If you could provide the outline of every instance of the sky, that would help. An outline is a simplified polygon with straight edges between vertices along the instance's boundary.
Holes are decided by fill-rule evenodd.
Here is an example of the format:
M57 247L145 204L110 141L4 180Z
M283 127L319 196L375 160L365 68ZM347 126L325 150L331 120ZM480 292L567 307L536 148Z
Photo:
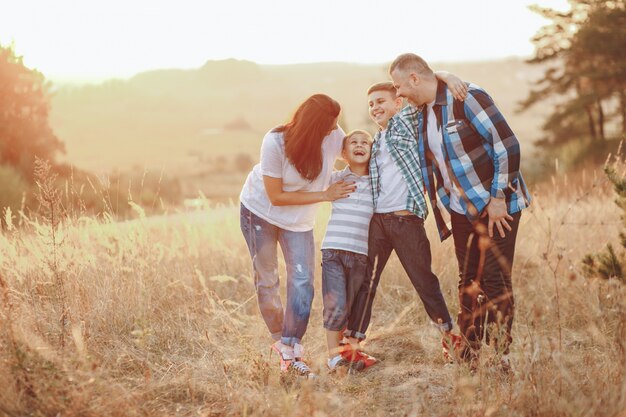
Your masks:
M27 66L36 68L53 81L84 81L118 77L129 77L141 71L160 68L198 68L208 60L232 58L249 60L264 64L283 64L317 62L387 63L400 53L415 52L428 61L447 62L487 60L514 56L527 57L533 54L534 49L530 39L547 21L527 8L532 3L562 10L568 9L567 0L407 0L384 2L380 0L267 0L263 1L225 0L98 0L10 0L0 15L0 45L13 44L18 55L22 55Z

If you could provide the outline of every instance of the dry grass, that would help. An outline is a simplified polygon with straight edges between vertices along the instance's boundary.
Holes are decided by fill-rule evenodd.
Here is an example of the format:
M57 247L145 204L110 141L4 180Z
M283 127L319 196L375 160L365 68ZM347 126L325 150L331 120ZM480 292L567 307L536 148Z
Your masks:
M84 416L127 415L204 415L481 416L617 416L626 409L625 358L625 287L616 283L586 280L580 274L580 258L616 238L621 223L608 186L601 173L568 180L563 177L534 191L534 206L523 214L513 275L517 307L513 351L514 377L505 380L489 366L490 351L486 348L480 372L472 376L465 367L443 364L437 332L430 326L415 293L394 256L385 272L377 298L367 348L382 363L359 375L337 378L323 372L324 340L321 324L321 297L316 297L305 344L313 365L322 371L318 381L288 384L280 381L277 364L268 358L269 337L258 312L250 272L250 261L238 225L238 207L226 206L192 214L142 219L126 223L88 218L65 219L52 237L49 223L29 220L23 229L4 230L0 244L0 414ZM427 221L434 263L451 311L458 307L455 295L457 268L451 241L441 245L436 241L433 221ZM322 236L327 209L321 213L316 238ZM58 294L59 281L64 285L64 300ZM318 269L316 291L321 293Z

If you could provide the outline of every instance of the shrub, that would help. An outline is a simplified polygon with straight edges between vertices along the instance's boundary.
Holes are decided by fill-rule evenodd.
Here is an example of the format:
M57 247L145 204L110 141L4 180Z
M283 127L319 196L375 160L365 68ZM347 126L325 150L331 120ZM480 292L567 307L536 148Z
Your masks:
M624 272L626 269L626 233L622 230L620 233L620 250L618 254L610 242L602 253L594 254L588 254L583 259L583 270L588 277L599 277L605 279L617 279L623 283L624 281ZM626 163L621 156L621 148L621 143L613 163L607 163L604 168L605 173L612 184L617 197L615 203L622 212L621 218L624 226L626 226Z
M13 167L8 165L0 165L0 191L0 209L4 209L10 207L12 212L15 213L22 207L23 201L30 188L28 184L19 171Z
M250 171L254 165L254 162L248 153L239 153L234 157L234 162L235 168L237 172L246 173Z

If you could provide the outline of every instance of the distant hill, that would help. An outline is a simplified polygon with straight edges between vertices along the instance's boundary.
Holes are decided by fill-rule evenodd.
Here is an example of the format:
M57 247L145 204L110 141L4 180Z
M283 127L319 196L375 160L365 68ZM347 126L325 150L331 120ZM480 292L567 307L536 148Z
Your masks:
M365 91L372 83L388 79L387 65L362 65L343 63L327 63L275 66L259 65L248 61L225 60L208 62L200 68L191 70L165 69L141 73L127 80L110 80L100 84L62 87L55 93L52 103L51 123L56 133L66 144L68 162L87 170L108 171L116 168L125 169L133 166L160 169L179 175L191 175L227 162L236 154L248 154L253 162L257 160L260 142L265 131L285 121L299 103L310 94L324 92L336 98L343 106L343 124L345 129L363 128L375 130L367 114ZM432 68L449 70L466 80L479 84L491 94L528 150L540 134L539 130L544 112L541 108L519 115L515 113L516 103L527 95L530 81L540 76L540 69L526 64L517 58L502 61L444 64L434 64Z

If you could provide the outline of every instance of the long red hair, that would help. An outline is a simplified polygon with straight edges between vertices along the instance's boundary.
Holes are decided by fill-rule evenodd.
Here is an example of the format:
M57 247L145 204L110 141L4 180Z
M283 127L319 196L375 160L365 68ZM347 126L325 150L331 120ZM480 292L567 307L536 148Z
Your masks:
M297 109L291 120L286 124L273 130L284 133L285 155L302 177L310 181L317 179L323 167L322 146L322 141L334 127L335 120L339 115L341 109L339 103L327 95L321 94L315 94L304 101Z

